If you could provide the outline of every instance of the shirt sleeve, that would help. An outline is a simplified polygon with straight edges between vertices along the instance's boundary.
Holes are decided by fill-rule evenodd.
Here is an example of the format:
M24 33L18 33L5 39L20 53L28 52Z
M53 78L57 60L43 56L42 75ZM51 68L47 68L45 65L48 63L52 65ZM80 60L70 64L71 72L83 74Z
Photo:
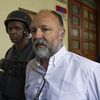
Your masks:
M98 67L95 69L94 70L90 75L88 81L87 86L87 90L86 97L87 95L87 100L100 100L100 64L99 67Z
M28 94L29 91L28 88L30 84L30 80L29 79L32 69L31 65L31 61L30 61L27 66L26 69L26 73L25 86L25 95L27 100L30 100L32 99L29 99Z

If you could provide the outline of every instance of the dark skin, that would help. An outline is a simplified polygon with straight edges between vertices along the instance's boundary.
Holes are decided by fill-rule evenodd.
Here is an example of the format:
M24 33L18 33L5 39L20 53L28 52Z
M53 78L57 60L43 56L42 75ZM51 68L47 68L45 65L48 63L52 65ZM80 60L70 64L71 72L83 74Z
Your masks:
M28 44L29 40L26 34L28 32L26 31L25 30L24 23L19 21L10 21L8 24L8 34L10 38L11 42L15 44L16 49L20 49L21 50L22 49ZM26 32L26 33L25 34L25 32Z

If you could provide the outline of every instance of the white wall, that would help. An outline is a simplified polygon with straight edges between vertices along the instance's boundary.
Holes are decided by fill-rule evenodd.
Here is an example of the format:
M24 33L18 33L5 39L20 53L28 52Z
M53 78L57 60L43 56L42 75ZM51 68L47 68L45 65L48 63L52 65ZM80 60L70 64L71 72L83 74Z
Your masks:
M14 10L19 9L17 8L22 8L32 11L37 12L41 9L50 9L55 10L56 5L61 5L63 7L67 8L67 4L62 3L57 1L58 0L0 0L0 14L1 12L0 19L0 59L3 58L7 50L12 44L8 36L8 35L5 30L4 21L9 13ZM64 43L66 46L67 49L68 47L68 33L67 35L68 31L67 20L67 14L66 17L64 19L64 24L66 32L65 34Z

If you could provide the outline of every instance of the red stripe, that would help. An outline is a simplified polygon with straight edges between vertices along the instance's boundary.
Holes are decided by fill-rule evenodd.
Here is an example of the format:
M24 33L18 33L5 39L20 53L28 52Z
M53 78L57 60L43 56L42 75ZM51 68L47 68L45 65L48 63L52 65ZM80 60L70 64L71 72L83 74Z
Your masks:
M56 5L56 11L58 11L62 13L67 13L67 9L58 5Z

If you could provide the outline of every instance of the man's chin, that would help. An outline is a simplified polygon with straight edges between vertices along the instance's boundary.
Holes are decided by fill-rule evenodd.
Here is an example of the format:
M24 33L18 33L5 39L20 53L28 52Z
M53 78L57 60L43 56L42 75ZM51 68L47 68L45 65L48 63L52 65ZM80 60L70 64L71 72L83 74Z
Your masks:
M16 43L16 40L15 39L11 39L12 44L13 43Z
M36 55L37 57L43 59L48 59L50 57L50 53L45 51L38 52L37 50Z

